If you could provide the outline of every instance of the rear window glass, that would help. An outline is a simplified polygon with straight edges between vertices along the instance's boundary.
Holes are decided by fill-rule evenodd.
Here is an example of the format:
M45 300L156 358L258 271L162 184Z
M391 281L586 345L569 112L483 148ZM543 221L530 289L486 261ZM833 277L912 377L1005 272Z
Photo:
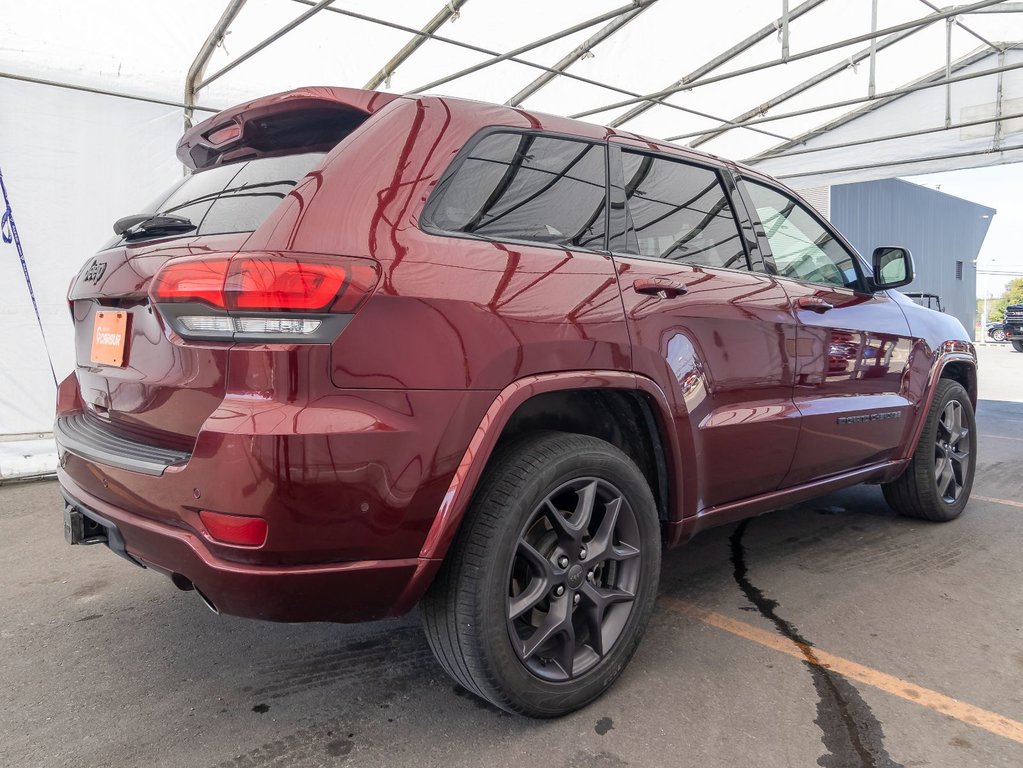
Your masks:
M324 152L317 152L258 159L216 167L187 175L139 213L171 214L188 218L198 229L185 233L185 236L209 235L254 231L308 172L314 168L324 156Z
M430 228L500 240L537 242L567 247L603 249L605 236L606 163L604 145L533 134L500 132L488 134L475 143L454 172L446 176L438 186L424 214L423 224Z

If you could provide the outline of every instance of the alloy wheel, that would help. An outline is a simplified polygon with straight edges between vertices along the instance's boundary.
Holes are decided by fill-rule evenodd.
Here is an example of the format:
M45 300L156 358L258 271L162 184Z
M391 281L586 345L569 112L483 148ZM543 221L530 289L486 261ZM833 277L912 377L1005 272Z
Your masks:
M957 501L968 478L970 449L970 430L963 425L963 405L956 400L950 400L943 410L938 423L935 451L935 482L938 494L946 503L953 503Z
M515 653L530 672L545 681L560 682L574 679L594 668L604 658L623 633L633 609L640 580L642 557L638 520L624 495L611 483L593 477L576 479L559 487L545 497L529 517L518 538L509 573L506 613L508 631Z

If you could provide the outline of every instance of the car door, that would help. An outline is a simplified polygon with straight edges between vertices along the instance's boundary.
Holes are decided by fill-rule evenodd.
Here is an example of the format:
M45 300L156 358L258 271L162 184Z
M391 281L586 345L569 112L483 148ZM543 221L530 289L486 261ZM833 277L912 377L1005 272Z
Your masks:
M788 486L890 459L912 421L912 400L904 389L913 343L904 311L884 292L871 292L864 266L852 248L812 209L788 191L765 180L746 177L738 183L750 211L758 219L765 271L777 277L791 299L798 322L797 353L794 402L801 415L801 428L792 468L782 484Z
M789 468L797 441L798 415L793 406L795 320L786 294L774 277L750 270L747 248L758 248L750 226L743 232L727 176L719 167L624 139L611 141L612 212L611 249L617 268L633 351L633 370L658 382L673 404L680 441L696 477L686 477L686 506L697 511L776 489Z

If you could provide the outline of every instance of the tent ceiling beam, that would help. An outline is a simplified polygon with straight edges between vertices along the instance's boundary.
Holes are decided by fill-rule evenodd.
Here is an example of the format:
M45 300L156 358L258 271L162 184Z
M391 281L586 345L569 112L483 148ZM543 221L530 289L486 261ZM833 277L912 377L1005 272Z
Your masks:
M882 94L858 109L840 116L824 125L816 127L801 134L790 141L767 149L757 154L753 159L757 161L764 160L786 151L843 125L881 107L909 91L944 85L944 77L943 70L936 70L909 83L901 89L887 94ZM953 63L953 72L957 72L992 55L993 50L981 48ZM1002 64L995 70L989 70L979 73L972 73L960 79L969 79L987 74L998 74L998 70L1005 71L1006 65ZM1023 42L1008 46L1014 49L1023 49ZM1016 64L1017 69L1022 65Z
M1023 119L1023 112L1005 115L997 114L993 117L955 123L947 127L941 126L890 134L820 146L799 148L773 154L758 155L743 162L750 163L778 159L870 144L943 132L947 130L959 130L965 128L996 123L996 130L1002 120Z
M874 97L860 97L838 101L760 118L749 121L741 127L752 127L756 125L848 106L852 106L866 102L888 100L918 91L1010 71L1023 69L1023 62L944 78L939 70L938 80L920 82L878 94ZM700 135L700 131L668 137L665 141L676 141ZM805 136L793 138L792 143L798 143L805 140ZM824 129L816 129L813 133L819 133Z
M512 55L507 60L546 72L553 72L569 79L591 85L617 93L638 97L639 94L599 81L569 72L558 72L553 68ZM326 7L325 10L362 21L400 30L414 34L423 34L422 31L397 23L373 17L343 8ZM426 35L429 39L492 56L503 55L498 52L475 45L443 36L436 33ZM683 112L719 122L730 122L724 119L707 113L666 102L664 106ZM789 141L787 137L751 126L749 130ZM292 0L297 3L313 6L312 0Z
M229 72L311 18L330 4L335 0L321 0L312 7L247 51L237 57L213 74L201 81L195 91L200 90Z
M996 155L1003 156L1007 153L1023 150L1023 145L998 149L990 148L980 150L961 152L885 161L809 171L797 173L775 175L774 178L782 180L796 178L805 178L881 168L903 165L907 165L973 157L985 155Z
M383 83L388 83L391 77L400 65L406 61L421 45L429 39L428 34L435 32L447 22L457 17L461 9L469 0L451 0L446 2L441 10L374 75L363 87L368 90L373 90L377 88Z
M194 107L200 83L210 59L217 46L221 45L232 23L245 4L246 0L230 0L214 28L204 42L192 63L187 73L184 92L185 113L184 120L186 130L192 126Z
M1001 47L997 44L988 40L974 30L958 19L955 19L955 22L961 29L988 46L992 48L998 49ZM938 12L943 9L927 0L919 0L925 5L934 11Z
M547 85L574 63L590 54L593 48L619 31L652 5L652 1L639 4L637 2L638 7L614 19L556 63L552 68L558 72L546 72L542 74L505 102L507 106L518 106L525 100Z
M851 66L855 66L868 57L871 52L871 45L855 53L847 60L843 60L772 98L734 118L732 123L743 124L751 119L764 115L771 109L816 86L844 72ZM904 39L925 29L939 19L935 16L929 24L925 24L888 35L873 43L874 53L879 52ZM687 145L695 148L731 130L735 126L721 125L716 128L702 133Z
M183 102L155 98L104 89L77 84L39 78L11 73L0 72L0 79L6 79L100 95L165 106L214 113L220 111L219 109L195 105L189 105Z
M619 7L610 11L579 23L505 53L496 55L484 61L408 91L406 93L415 94L424 92L494 65L503 61L512 60L521 55L610 19L619 20L624 14L635 14L638 6L640 10L653 4L656 0L636 0L628 5ZM548 69L557 70L557 65ZM547 72L551 76L557 73Z
M667 91L684 85L708 74L776 32L778 21L776 20L767 25L722 53L714 57L680 79L673 82L663 90ZM660 103L664 103L664 98L653 98L635 106L624 114L609 122L610 127L618 127L640 115ZM821 4L826 0L808 0L790 11L789 16L790 22Z
M766 70L790 62L808 58L893 33L932 23L937 20L994 5L1004 0L982 0L968 5L951 8L935 14L884 28L868 33L848 38L789 56L788 62L781 59L772 60L718 75L701 78L666 89L627 100L604 105L571 115L575 118L581 118L646 101L658 101L679 92L735 78L743 75Z

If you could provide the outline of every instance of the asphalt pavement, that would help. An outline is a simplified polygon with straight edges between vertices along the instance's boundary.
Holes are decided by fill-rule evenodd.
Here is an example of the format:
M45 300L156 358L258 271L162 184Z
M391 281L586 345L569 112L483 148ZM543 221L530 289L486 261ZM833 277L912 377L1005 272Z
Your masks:
M849 768L860 766L1023 766L1023 389L1020 385L1023 355L1002 344L981 347L978 474L971 503L959 521L933 524L893 516L876 488L859 487L707 533L665 556L658 607L637 656L611 691L588 708L554 722L505 715L450 682L431 657L416 614L397 621L358 625L281 625L217 616L165 578L134 568L100 547L67 547L62 538L61 502L54 481L0 486L0 766L182 766L388 766L539 766L551 768L810 766Z

